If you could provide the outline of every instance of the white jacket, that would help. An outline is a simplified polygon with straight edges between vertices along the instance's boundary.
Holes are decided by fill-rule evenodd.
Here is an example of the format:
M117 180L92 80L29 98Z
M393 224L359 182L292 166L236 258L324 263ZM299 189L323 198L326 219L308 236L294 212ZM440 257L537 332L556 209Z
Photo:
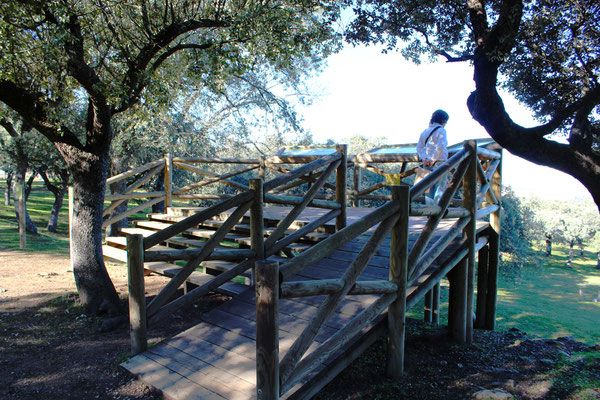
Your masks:
M427 159L437 161L446 161L448 158L447 143L447 134L445 129L439 123L431 123L428 128L421 133L417 146L417 153L421 161ZM427 138L435 127L439 127L431 136L426 144L425 142Z

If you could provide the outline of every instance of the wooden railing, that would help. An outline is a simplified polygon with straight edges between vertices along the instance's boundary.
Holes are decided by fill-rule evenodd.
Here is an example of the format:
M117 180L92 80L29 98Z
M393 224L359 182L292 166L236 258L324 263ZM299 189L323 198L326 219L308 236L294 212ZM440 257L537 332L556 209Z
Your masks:
M216 158L179 158L168 154L162 158L124 172L107 179L107 187L113 184L126 179L130 181L123 193L113 194L107 194L104 199L110 203L103 212L103 228L163 201L166 207L171 207L174 201L211 200L217 201L233 197L236 194L224 194L216 189L209 193L205 192L198 192L210 185L214 186L218 184L229 186L240 192L249 190L248 180L241 177L259 168L261 162L257 159ZM181 187L176 187L173 183L173 175L176 168L201 176L202 179ZM148 190L148 183L160 173L164 173L164 190L158 191ZM113 211L126 200L139 200L143 202L116 215L112 215ZM223 173L222 171L215 172L203 167L198 166L198 164L212 166L221 165L227 167L238 165L244 165L244 167ZM232 180L235 176L238 180ZM145 187L145 191L139 191Z
M127 257L130 281L130 311L132 331L132 352L136 354L146 349L146 327L153 324L181 307L188 305L253 267L255 261L283 252L289 245L333 219L338 219L345 211L345 192L335 193L339 201L315 200L315 196L333 174L345 177L345 147L340 147L340 151L317 159L296 169L287 171L282 175L263 183L262 179L250 179L248 189L237 195L219 202L146 237L135 235L127 235ZM156 245L166 241L226 211L229 216L199 249L151 249ZM185 264L149 304L145 306L143 271L145 261L171 261L186 260ZM178 289L202 262L208 260L238 261L237 265L174 300L170 300ZM250 209L250 235L251 249L222 250L216 248ZM265 239L263 211L263 201L294 206ZM319 176L303 196L285 196L269 193L287 185L297 179L309 179L314 175ZM295 230L287 230L305 208L309 206L331 210L324 215ZM336 220L336 226L341 229L346 223ZM344 179L339 179L341 185L345 185ZM287 251L289 257L295 256Z
M387 309L389 345L388 374L396 378L403 373L405 313L424 296L431 309L441 278L448 275L451 284L449 322L453 337L460 342L470 342L472 335L474 299L474 277L476 253L490 243L485 261L480 253L479 276L486 275L486 281L479 283L484 300L477 299L477 320L489 321L495 313L495 290L494 275L497 271L497 242L500 190L499 173L500 153L478 148L475 141L470 141L423 180L411 188L404 186L392 186L392 200L293 258L282 263L267 260L256 262L257 358L257 397L263 399L276 399L296 385L333 354L355 339L364 329L374 324ZM318 310L283 358L279 362L278 313L279 298L326 295ZM339 278L308 281L295 281L293 277L309 266L332 253L346 243L370 230L374 230L356 257ZM328 339L307 354L320 329L346 295L359 295L376 294L379 298ZM389 281L356 282L384 240L391 232ZM413 201L446 176L451 174L450 183L436 206L425 206ZM425 225L413 245L409 246L409 216L427 216ZM453 226L429 245L440 222L444 218L456 219ZM476 220L491 214L490 229L484 234L477 235ZM462 184L463 194L460 207L448 207ZM442 253L449 255L436 265L432 266Z

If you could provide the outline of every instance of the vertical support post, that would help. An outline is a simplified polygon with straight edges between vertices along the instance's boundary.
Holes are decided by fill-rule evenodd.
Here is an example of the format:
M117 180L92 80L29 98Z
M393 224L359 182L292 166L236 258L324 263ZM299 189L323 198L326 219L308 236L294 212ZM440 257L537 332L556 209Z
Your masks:
M410 189L408 185L391 186L392 200L400 204L399 216L391 231L390 266L389 277L398 287L397 296L395 301L388 307L388 339L387 376L397 379L403 375L404 367L405 326L406 312L406 293L408 262L408 234L410 207Z
M250 227L251 249L255 251L257 260L263 260L265 252L264 247L264 233L263 200L263 180L259 178L257 179L250 179L250 188L254 193L254 197L252 205L250 209ZM251 284L255 284L255 271L253 267L251 274Z
M265 177L265 173L266 169L265 162L265 158L264 156L260 156L259 159L259 163L258 178L263 180L264 183Z
M73 244L73 236L72 232L73 228L74 208L74 190L73 186L68 186L68 202L69 234L69 245L70 259L71 271L75 270L74 269Z
M467 293L467 259L465 256L453 269L449 276L450 280L449 317L448 315L449 332L452 338L459 343L466 343L466 325Z
M341 206L339 217L336 217L336 231L343 229L346 225L346 197L347 165L347 144L338 144L336 147L336 151L342 153L342 158L336 172L336 200Z
M25 250L27 241L26 238L26 174L24 171L22 179L17 179L15 185L15 201L17 205L18 211L18 224L20 243L20 248ZM21 174L17 174L18 177Z
M433 287L432 289L428 291L425 295L424 302L424 322L429 324L432 323L433 311Z
M168 212L168 208L172 206L172 188L173 166L173 157L172 153L167 153L165 156L165 169L164 176L165 198L165 206L166 212Z
M128 279L129 301L131 348L132 355L139 354L147 349L147 331L146 308L144 274L144 261L143 238L141 234L127 235L127 257Z
M433 287L432 300L433 300L432 307L432 323L436 325L439 325L439 316L440 294L440 284L439 282Z
M499 256L499 243L501 232L500 209L490 215L489 255L488 274L488 284L486 304L486 314L485 329L491 330L495 329L496 310ZM493 175L491 181L491 189L501 205L501 195L502 177L501 173L502 165L502 159ZM502 156L502 149L500 153Z
M358 159L354 158L353 175L353 198L352 203L354 207L360 207L361 202L358 197L358 193L360 192L360 186L362 175L362 170L358 163Z
M470 213L470 220L463 231L464 236L467 242L468 249L468 253L466 257L467 263L467 288L466 317L466 342L471 344L473 333L474 297L475 289L475 267L476 254L475 250L476 242L476 217L475 217L477 206L477 145L476 141L473 140L464 142L464 147L470 149L471 153L469 165L463 179L463 207Z
M478 263L477 286L476 314L475 329L481 329L485 327L486 313L486 307L488 284L488 264L489 250L487 245L482 247L478 254Z
M257 400L270 400L279 399L280 384L279 369L279 314L278 310L279 304L279 267L278 262L263 260L255 263L256 275L256 360L257 382Z

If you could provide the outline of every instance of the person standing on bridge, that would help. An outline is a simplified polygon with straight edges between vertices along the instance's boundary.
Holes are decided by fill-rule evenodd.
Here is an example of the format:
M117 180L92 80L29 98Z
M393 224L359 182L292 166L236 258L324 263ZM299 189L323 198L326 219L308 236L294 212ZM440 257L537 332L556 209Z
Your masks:
M425 169L433 170L436 163L443 163L448 159L447 140L447 135L445 126L449 118L448 113L440 109L435 111L431 117L429 125L421 134L417 146L417 153L419 158L422 162ZM431 197L424 197L427 204L437 204L447 185L447 179L445 175L444 178L436 185L432 186L429 192Z

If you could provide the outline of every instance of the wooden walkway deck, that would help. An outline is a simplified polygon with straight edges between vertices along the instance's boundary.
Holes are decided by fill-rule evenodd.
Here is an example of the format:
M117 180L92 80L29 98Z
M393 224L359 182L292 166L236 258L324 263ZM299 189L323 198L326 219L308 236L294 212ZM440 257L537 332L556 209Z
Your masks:
M139 377L146 383L161 390L166 396L176 399L250 399L256 397L256 337L254 288L250 287L228 301L203 315L201 322L192 328L166 340L122 364L128 370ZM284 356L287 350L307 325L325 296L280 299L280 359ZM358 253L370 235L372 230L349 242L325 258L306 268L292 280L305 280L339 278ZM308 398L337 375L341 358L356 357L360 352L345 348L332 356L309 376L310 385L298 384L281 398ZM324 341L377 299L378 295L346 296L337 308L333 316L319 331L316 342L320 343ZM389 236L379 248L367 267L358 280L388 280L390 241ZM349 345L361 350L373 342L375 338L386 330L374 325ZM410 217L410 236L414 239L424 226L426 217ZM265 219L280 220L286 213L286 207L267 207L265 211ZM456 246L451 247L437 259L435 264L426 271L418 282L422 281L451 255ZM311 220L327 210L307 208L297 220L301 223ZM347 208L348 225L373 209ZM441 236L456 220L449 219L441 222L434 236ZM408 298L414 295L417 285L408 289ZM488 225L479 221L477 227L479 232Z

